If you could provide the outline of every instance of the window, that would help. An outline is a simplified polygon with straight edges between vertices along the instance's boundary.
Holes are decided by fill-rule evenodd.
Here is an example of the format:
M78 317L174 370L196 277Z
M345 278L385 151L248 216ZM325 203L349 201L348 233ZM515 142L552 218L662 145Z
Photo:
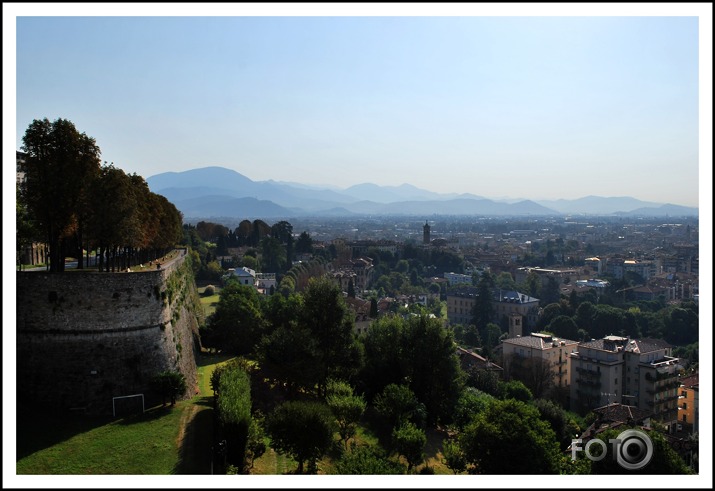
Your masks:
M614 385L617 385L618 383L618 378L615 378L614 383Z
M687 407L687 403L684 402L682 405L682 409L685 410L689 409Z

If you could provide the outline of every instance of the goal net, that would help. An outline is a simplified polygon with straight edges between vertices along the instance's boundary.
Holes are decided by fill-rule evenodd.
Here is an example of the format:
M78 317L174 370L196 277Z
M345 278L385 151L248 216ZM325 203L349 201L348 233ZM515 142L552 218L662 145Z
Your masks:
M143 413L145 409L144 404L144 393L140 394L137 394L113 397L113 416L123 416Z

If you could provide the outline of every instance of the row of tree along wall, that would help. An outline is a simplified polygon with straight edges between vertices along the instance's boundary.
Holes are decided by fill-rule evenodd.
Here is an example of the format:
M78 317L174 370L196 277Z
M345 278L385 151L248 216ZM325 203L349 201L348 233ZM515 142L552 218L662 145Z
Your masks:
M162 269L140 272L106 273L83 271L74 271L62 273L17 272L17 384L18 402L43 405L54 410L82 409L91 414L113 414L113 397L143 393L147 409L161 400L159 394L152 393L152 378L161 371L180 371L186 377L187 389L184 398L193 395L197 387L195 352L199 347L198 329L199 317L202 313L189 261L180 250L177 258L164 264Z

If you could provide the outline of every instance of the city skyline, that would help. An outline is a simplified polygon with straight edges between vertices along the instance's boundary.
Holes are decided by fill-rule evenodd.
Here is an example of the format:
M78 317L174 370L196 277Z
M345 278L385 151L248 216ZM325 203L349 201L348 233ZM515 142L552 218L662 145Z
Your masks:
M212 166L228 167L256 181L273 180L345 188L366 182L395 187L405 183L439 193L470 193L490 198L573 199L588 196L629 196L648 201L699 207L710 166L698 165L712 148L702 149L703 78L710 67L699 66L710 30L690 12L643 5L638 15L602 9L560 10L549 16L508 17L508 10L439 10L413 16L410 8L374 12L373 16L277 8L247 15L236 5L206 17L188 7L155 11L132 7L122 18L92 10L52 14L52 9L23 14L17 6L15 147L20 150L23 133L33 119L64 117L98 141L103 160L147 178L160 173Z

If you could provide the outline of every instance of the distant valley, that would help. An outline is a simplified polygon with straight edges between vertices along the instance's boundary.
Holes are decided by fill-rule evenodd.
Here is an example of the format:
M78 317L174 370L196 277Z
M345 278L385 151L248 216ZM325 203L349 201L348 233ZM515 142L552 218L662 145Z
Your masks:
M572 200L497 200L470 194L441 194L418 188L409 184L398 186L381 186L370 183L358 184L342 190L324 188L302 184L271 181L254 181L235 171L221 167L213 166L184 171L157 174L146 179L151 191L166 197L182 212L186 220L225 217L258 218L284 218L302 216L342 217L372 215L430 216L435 215L470 216L501 216L605 215L635 217L698 216L698 208L642 201L631 197L609 197L589 196Z

